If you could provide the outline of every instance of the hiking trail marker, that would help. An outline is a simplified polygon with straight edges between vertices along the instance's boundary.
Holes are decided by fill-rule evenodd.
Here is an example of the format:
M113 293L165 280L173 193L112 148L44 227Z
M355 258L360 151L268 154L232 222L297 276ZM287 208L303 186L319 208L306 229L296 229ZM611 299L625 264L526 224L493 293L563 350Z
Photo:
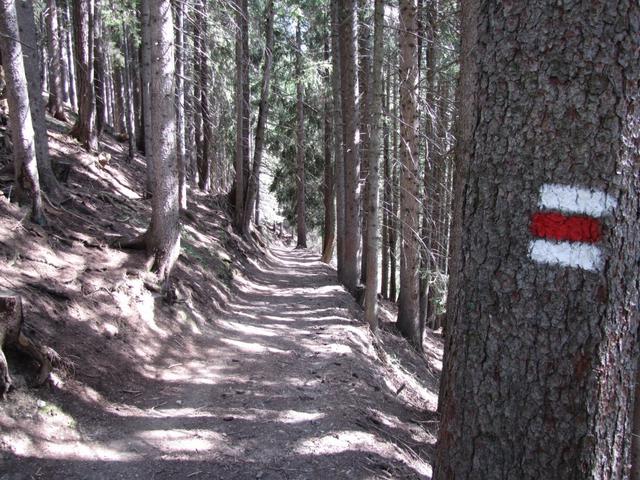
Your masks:
M597 245L602 237L602 225L601 218L611 213L617 204L616 200L602 191L557 184L545 184L540 188L539 211L532 213L530 231L534 238L529 245L529 256L537 262L584 269L591 271L599 271L604 263L601 249Z

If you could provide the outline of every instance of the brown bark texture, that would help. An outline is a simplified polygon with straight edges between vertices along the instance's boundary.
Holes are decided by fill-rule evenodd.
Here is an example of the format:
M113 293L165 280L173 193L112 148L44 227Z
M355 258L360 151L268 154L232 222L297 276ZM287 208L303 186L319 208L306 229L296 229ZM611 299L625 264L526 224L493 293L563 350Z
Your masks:
M358 147L356 139L358 130L358 107L356 99L356 84L357 80L356 57L356 44L355 29L356 17L355 0L346 0L339 2L339 37L341 94L343 127L344 189L345 218L344 223L344 257L342 281L347 289L355 296L359 279L359 257L361 240L359 211L360 207L360 180L359 171L360 165Z
M327 67L325 74L327 88L325 95L323 109L324 122L323 133L324 165L323 198L324 211L323 234L323 243L321 259L324 263L330 263L334 253L336 221L335 192L335 168L332 156L333 135L331 109L332 105L330 86L330 73ZM329 50L328 39L325 39L324 50L324 61L329 65Z
M48 10L47 19L47 31L49 66L49 97L47 106L48 110L53 117L59 120L63 121L67 120L63 105L64 97L62 69L62 55L58 24L58 13L56 0L48 0L47 5Z
M296 206L297 248L307 248L306 232L305 205L305 140L304 117L304 89L302 81L302 39L300 21L298 21L296 31L296 71L297 83L296 87L297 95L296 115L297 119L296 144L296 193L297 191Z
M7 100L10 112L9 123L13 144L13 150L16 196L19 202L30 201L32 206L31 215L34 222L41 224L45 223L36 157L36 149L27 82L23 60L23 55L15 3L11 0L1 0L0 5L0 49L7 85Z
M77 88L78 106L78 118L71 133L87 151L98 151L98 138L96 128L96 104L94 88L94 55L93 22L93 0L73 0L73 20L74 40L75 68Z
M637 262L640 249L638 206L640 143L639 95L640 5L636 2L614 1L574 3L570 8L546 0L517 3L489 1L478 4L478 40L472 56L479 69L471 88L477 92L472 147L462 205L461 246L452 318L449 324L445 366L445 380L435 479L548 479L603 480L628 478L632 405L637 362L638 306ZM531 218L543 205L542 189L550 185L606 193L608 209L595 215L602 226L602 237L594 244L602 258L592 264L558 263L549 246L545 263L532 250ZM558 199L559 208L573 205L574 193Z
M417 139L418 129L417 96L417 11L416 0L399 0L400 17L399 38L400 62L399 68L400 110L400 162L401 166L400 181L400 222L401 226L400 267L400 293L397 326L401 333L417 348L422 348L422 334L419 318L419 244L418 240L419 222L419 164Z
M146 234L147 250L154 255L153 271L157 272L159 278L167 284L171 270L180 250L180 238L175 113L174 97L175 89L174 35L171 0L155 0L150 6L149 37L151 50L150 92L154 99L150 106L151 128L155 133L151 153L154 164L154 177L151 224Z

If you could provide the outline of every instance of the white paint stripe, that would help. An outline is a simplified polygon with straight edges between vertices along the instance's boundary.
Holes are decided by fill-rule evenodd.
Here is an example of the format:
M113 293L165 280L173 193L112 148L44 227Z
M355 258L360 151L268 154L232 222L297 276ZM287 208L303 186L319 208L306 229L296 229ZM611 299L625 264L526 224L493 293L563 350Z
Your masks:
M575 214L583 214L595 217L600 217L609 213L616 207L617 203L613 197L599 190L589 189L556 184L546 184L541 187L540 196L539 207L543 209L560 211Z
M559 243L538 239L530 242L529 247L529 255L533 260L541 263L558 264L563 266L586 269L584 270L596 271L601 270L603 261L601 251L597 246L581 243L559 242Z

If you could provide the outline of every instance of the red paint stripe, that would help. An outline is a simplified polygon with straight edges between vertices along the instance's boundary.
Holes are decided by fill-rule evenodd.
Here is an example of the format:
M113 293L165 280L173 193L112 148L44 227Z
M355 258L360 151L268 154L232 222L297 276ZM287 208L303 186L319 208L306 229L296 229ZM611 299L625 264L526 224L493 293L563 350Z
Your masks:
M530 229L532 234L536 237L561 241L595 243L601 239L602 235L602 229L600 221L591 217L581 216L566 216L562 214L553 212L539 212L532 215Z

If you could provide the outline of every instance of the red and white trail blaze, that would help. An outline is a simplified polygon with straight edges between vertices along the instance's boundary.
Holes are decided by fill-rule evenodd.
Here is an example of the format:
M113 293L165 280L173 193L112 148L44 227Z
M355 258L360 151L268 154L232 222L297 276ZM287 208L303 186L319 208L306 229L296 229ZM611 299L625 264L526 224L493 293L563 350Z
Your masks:
M602 250L595 245L602 239L602 225L601 218L611 213L616 205L616 200L602 191L555 184L545 184L540 189L539 211L534 213L531 218L530 231L534 239L529 244L529 255L534 261L594 271L599 271L603 265Z

